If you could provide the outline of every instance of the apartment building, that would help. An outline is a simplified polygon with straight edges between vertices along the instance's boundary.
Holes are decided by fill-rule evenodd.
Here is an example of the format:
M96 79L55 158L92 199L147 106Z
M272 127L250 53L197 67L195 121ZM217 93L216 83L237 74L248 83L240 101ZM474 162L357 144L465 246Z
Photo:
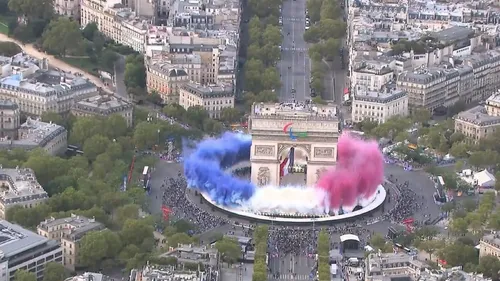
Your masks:
M390 65L394 60L390 58L377 57L376 58L364 57L358 57L357 60L359 60L353 67L351 78L351 88L354 88L358 86L371 90L378 91L385 85L395 79L393 70L391 69Z
M0 139L17 139L18 133L18 129L20 126L20 111L18 105L9 100L0 100Z
M376 254L372 253L366 258L365 279L371 281L379 281L386 280L385 277L409 277L415 280L429 266L417 260L415 256L410 256L404 253L380 253Z
M500 92L497 92L489 97L486 101L484 105L480 105L460 113L455 118L455 130L464 134L471 141L476 143L480 140L489 136L500 128Z
M234 101L235 99L232 85L221 84L208 86L194 83L188 83L180 88L180 92L179 105L180 105L187 110L190 106L201 106L205 108L209 114L210 118L214 118L216 119L221 117L222 110L225 108L234 108Z
M180 88L190 81L188 73L183 69L169 63L153 62L148 60L146 63L147 88L149 92L156 91L162 98L165 103L179 103Z
M133 125L133 104L115 95L102 92L98 95L85 99L79 101L74 104L71 110L71 113L76 116L99 116L106 117L114 114L118 114L124 118L129 128Z
M219 63L220 51L219 46L230 41L224 34L219 35L213 31L208 31L204 34L202 33L198 34L194 32L181 27L155 27L148 31L146 47L146 58L152 58L154 54L168 55L171 54L193 54L200 57L201 63L200 73L201 77L199 83L204 84L214 84L218 82Z
M420 68L413 71L407 71L398 75L397 82L397 88L405 91L408 95L410 110L411 108L422 107L432 111L440 107L454 105L459 99L460 72L455 69L451 69L447 67L433 67L431 68Z
M385 122L390 118L394 116L406 116L409 114L408 103L408 97L407 93L394 87L386 87L379 91L372 91L358 87L352 97L352 121L357 123L365 120L369 120L380 124Z
M75 271L78 266L78 259L79 241L88 233L92 231L99 231L105 229L104 225L98 222L93 218L90 219L85 217L72 214L71 217L58 219L52 218L47 219L39 224L37 227L37 231L39 235L57 241L61 244L63 251L63 264L69 271Z
M152 25L152 15L141 16L141 14L135 10L122 4L120 0L110 0L106 1L92 0L83 0L81 3L81 25L85 26L90 23L95 22L98 28L104 35L118 43L128 46L139 52L144 52L144 45L148 28Z
M76 20L79 19L80 11L80 1L74 0L55 0L54 3L54 7L55 13L61 15L61 16L65 16Z
M0 138L0 149L13 149L18 148L26 150L31 150L37 148L41 148L51 155L59 155L66 151L67 147L67 130L63 127L56 124L43 122L38 119L32 119L28 117L27 121L18 128L17 139L4 138Z
M491 255L500 258L500 238L498 234L491 234L483 236L480 240L479 247L479 255L480 257L488 255Z
M3 189L0 193L0 219L6 219L6 213L8 209L14 206L21 206L25 208L30 208L34 207L48 199L48 195L43 188L37 181L33 170L26 168L21 168L11 169L3 168L0 164L0 185Z
M50 111L58 113L68 113L75 100L96 94L98 89L93 83L77 74L74 74L51 70L45 70L43 63L24 54L21 53L10 58L6 57L0 57L1 76L0 77L0 99L10 100L18 105L21 113L30 116L40 116L43 112Z
M14 281L14 275L17 270L25 270L34 273L38 281L43 280L45 267L50 262L62 263L62 249L57 241L49 239L23 228L19 225L13 224L4 220L0 222L0 251L2 254L0 258L0 281Z
M218 259L220 258L218 250L214 248L204 246L198 247L198 246L179 244L180 245L175 245L173 250L161 255L161 257L176 257L179 263L199 263L203 264L207 266L218 266Z
M141 270L133 269L131 275L133 278L129 279L132 281L175 281L179 280L186 281L194 281L203 280L220 281L218 272L214 271L210 268L206 272L197 270L193 271L189 270L179 270L172 266L163 266L148 264Z
M473 68L474 79L473 92L470 102L477 102L482 101L489 97L491 93L500 89L500 49L497 49L477 54L473 54L464 58L463 64Z

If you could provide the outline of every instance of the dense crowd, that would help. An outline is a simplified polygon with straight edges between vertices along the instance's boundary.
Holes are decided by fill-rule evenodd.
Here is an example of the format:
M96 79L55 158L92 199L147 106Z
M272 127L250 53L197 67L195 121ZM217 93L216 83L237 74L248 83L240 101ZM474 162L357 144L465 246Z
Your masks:
M309 228L287 227L273 227L270 232L269 243L269 248L274 255L282 254L307 255L312 255L316 253L317 241L319 230L322 228ZM370 236L371 232L365 228L360 224L350 223L327 227L326 229L331 236L336 235L352 234L357 236L360 240L360 247L364 246L365 242ZM339 247L339 243L332 239L331 244L331 250Z
M162 186L163 192L163 204L171 210L171 215L177 219L183 219L188 221L197 227L196 231L203 232L228 223L227 220L211 213L205 211L198 207L198 206L187 199L186 194L187 184L185 178L179 174L178 178L166 178Z
M412 217L415 212L421 208L422 204L422 200L418 200L416 193L409 187L409 182L405 181L404 183L399 183L395 182L395 187L397 191L395 195L396 197L396 203L393 209L383 216L383 219L388 220L394 223L400 223L404 220Z

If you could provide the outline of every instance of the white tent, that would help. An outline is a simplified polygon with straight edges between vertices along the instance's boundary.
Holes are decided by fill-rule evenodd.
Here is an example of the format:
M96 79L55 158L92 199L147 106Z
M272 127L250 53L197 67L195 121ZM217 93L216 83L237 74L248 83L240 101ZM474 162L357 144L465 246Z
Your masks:
M486 170L484 170L480 172L474 174L474 178L477 182L478 186L483 187L494 187L495 185L496 179L495 181L495 176Z

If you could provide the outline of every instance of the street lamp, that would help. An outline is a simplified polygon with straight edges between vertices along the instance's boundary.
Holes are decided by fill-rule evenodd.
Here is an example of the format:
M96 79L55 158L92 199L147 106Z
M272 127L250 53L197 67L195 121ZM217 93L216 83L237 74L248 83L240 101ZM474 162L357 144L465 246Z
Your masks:
M158 147L160 143L160 129L157 130L158 136Z

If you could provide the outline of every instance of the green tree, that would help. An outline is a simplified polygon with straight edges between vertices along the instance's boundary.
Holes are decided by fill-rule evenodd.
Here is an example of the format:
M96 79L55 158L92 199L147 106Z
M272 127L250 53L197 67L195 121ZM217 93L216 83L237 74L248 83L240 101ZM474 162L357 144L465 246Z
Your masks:
M68 51L71 51L76 49L81 45L82 41L82 36L79 27L78 23L69 19L65 17L60 17L50 22L42 37L42 42L43 48L63 57L67 55Z
M27 270L17 269L14 275L14 280L17 281L37 281L36 276L34 273L26 271Z
M488 278L492 278L494 280L498 280L499 276L500 266L500 261L497 257L490 255L485 255L487 256L483 256L479 259L479 263L478 270L479 272L483 273L484 276Z
M443 242L442 241L434 240L426 240L419 243L419 249L420 249L426 252L429 256L429 260L432 260L432 254L436 252L438 250L442 248L443 244Z
M446 260L449 266L464 266L468 264L477 264L478 258L474 246L464 244L458 241L447 245L442 249L438 253L440 259Z
M115 219L118 225L121 227L123 226L126 220L131 219L138 219L139 217L139 206L138 206L134 204L127 204L127 205L119 207L116 211Z
M322 105L326 105L327 103L327 102L323 100L320 96L315 96L317 97L312 98L312 101L316 104Z
M30 21L37 19L49 19L53 17L54 11L54 0L9 0L8 5L9 9L17 14L26 17Z
M227 108L223 108L221 114L221 121L222 121L228 124L232 123L237 122L240 120L241 116L241 114L239 110L235 108L225 107Z
M67 276L64 266L62 264L54 262L49 262L51 263L46 264L44 271L44 276L43 281L58 281L65 280Z
M103 128L102 120L98 118L94 117L82 117L77 119L72 128L70 135L70 143L77 145L84 145L85 141L95 135L104 135Z
M133 138L134 142L138 148L142 149L149 148L158 143L159 139L159 134L158 130L160 130L159 126L155 124L147 122L141 122L135 127Z
M124 245L132 244L137 246L144 251L151 250L152 248L147 249L142 246L147 245L151 242L155 243L153 235L154 228L149 224L147 220L143 219L136 220L134 219L128 219L124 224L120 233ZM152 247L155 244L151 244Z
M468 149L466 144L464 143L458 142L454 142L451 147L449 151L450 154L455 157L460 158L464 158L468 156Z
M422 239L431 240L436 236L439 232L437 228L433 226L425 226L416 230L415 233L416 236Z
M169 117L174 118L178 120L183 120L184 116L185 118L186 111L183 107L176 103L172 103L167 105L162 110L165 115Z
M459 235L462 236L466 234L468 230L468 224L466 220L462 218L457 218L452 220L450 227L451 232L455 234L455 235Z
M130 55L126 57L125 78L125 83L128 88L139 88L144 89L146 86L146 75L145 77L146 70L144 64L144 57L141 55Z
M95 22L91 22L87 24L82 31L82 33L83 37L92 42L95 35L95 34L99 32L97 24Z
M86 234L80 241L79 258L80 263L83 265L93 269L98 269L101 262L107 258L113 258L117 256L120 251L122 246L120 238L117 234L112 232L109 230L103 230L101 231L94 231Z
M119 56L117 53L110 50L104 50L101 54L99 58L100 65L104 67L106 71L110 71L110 72L114 71L114 65L117 60L118 60Z
M177 233L167 238L167 239L169 246L176 248L181 244L190 244L192 241L191 237L189 236L185 233Z
M412 111L411 117L413 121L413 122L421 124L427 124L431 119L432 115L430 111L424 108L417 108Z
M105 152L110 144L111 144L110 140L108 138L101 135L94 135L85 141L83 146L83 150L85 154L86 157L90 160L95 160L97 156Z
M235 263L241 256L241 248L237 240L224 237L224 238L216 242L215 246L218 251L222 254L223 260L231 264Z
M13 42L10 42L6 41L4 42L0 42L0 55L8 57L11 57L17 54L22 52L22 50L20 46Z
M277 26L269 25L267 25L262 35L263 41L274 46L276 46L280 45L282 40L282 36L281 32Z

